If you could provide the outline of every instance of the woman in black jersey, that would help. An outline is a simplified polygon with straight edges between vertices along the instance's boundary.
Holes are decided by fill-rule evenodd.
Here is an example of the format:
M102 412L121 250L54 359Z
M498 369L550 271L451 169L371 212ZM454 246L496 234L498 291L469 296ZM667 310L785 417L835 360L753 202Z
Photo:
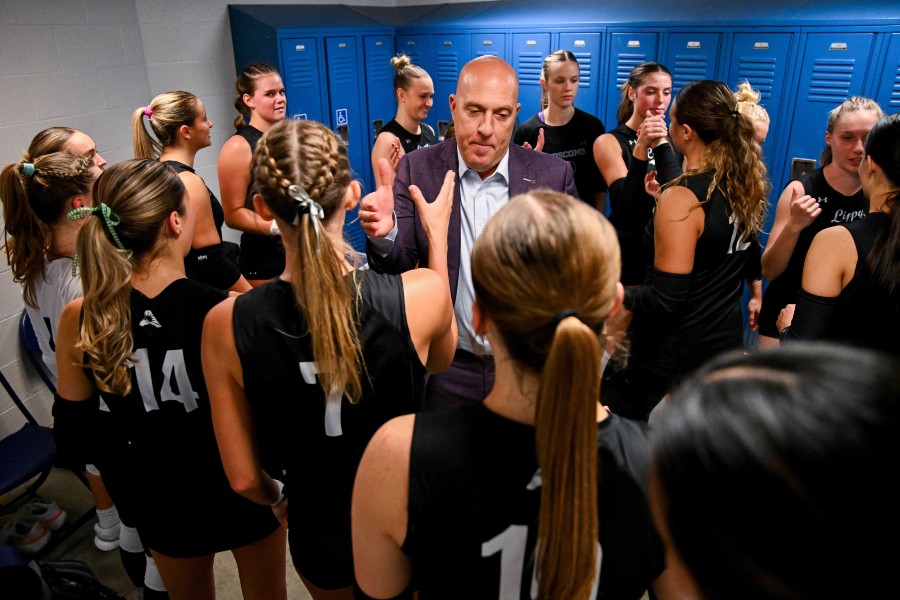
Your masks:
M226 292L186 278L183 259L190 249L194 220L184 185L173 169L155 160L137 159L120 162L107 170L97 182L93 207L72 211L70 218L88 218L78 235L77 248L85 296L68 304L62 314L57 351L59 394L54 406L55 428L61 429L59 439L97 445L98 465L119 509L133 521L156 563L172 600L214 599L213 554L231 549L238 565L244 598L286 598L284 563L285 533L270 509L248 501L232 491L218 456L200 358L200 336L205 313L227 296ZM110 417L91 425L100 410ZM190 498L195 511L184 507L184 498Z
M869 203L869 213L865 218L840 226L825 229L815 236L808 252L793 322L785 337L789 339L830 339L900 354L900 220L897 206L900 201L900 114L893 114L883 119L872 128L867 137L864 156L858 168L863 191ZM790 309L786 310L781 327L788 325Z
M388 160L394 171L403 155L419 148L435 144L436 140L433 129L424 122L433 103L434 87L431 77L424 69L411 63L409 57L401 54L391 59L391 63L396 72L393 85L398 105L396 116L381 128L376 137L371 156L372 167L376 178L376 185L380 183L379 160L383 158Z
M815 235L826 228L860 219L868 212L868 204L862 191L858 170L864 151L865 141L870 129L883 115L881 108L870 98L851 97L830 112L825 135L826 148L819 160L821 167L788 184L778 200L774 222L762 256L762 273L770 282L765 291L760 316L760 346L769 346L778 344L776 320L781 309L795 301L800 285L807 252Z
M758 234L764 222L769 183L751 120L737 110L735 97L724 83L705 80L688 84L677 95L671 111L671 137L685 157L687 172L665 187L659 199L649 233L652 237L653 269L644 286L626 289L625 307L634 314L629 331L631 350L627 367L614 373L604 389L604 401L613 411L643 421L675 382L716 353L741 346L743 339L743 320L739 304L748 262L759 258Z
M156 158L175 169L187 189L196 225L190 251L184 260L187 276L220 289L242 292L252 289L232 258L222 237L224 214L221 204L194 169L195 156L198 151L211 145L210 131L213 125L209 120L203 102L196 96L187 92L177 91L157 95L148 106L138 108L133 115L132 126L135 157L141 158ZM146 118L156 138L150 136L144 125Z
M527 145L569 161L573 166L579 198L605 213L606 188L593 156L594 143L605 131L602 122L594 116L576 108L574 104L579 85L580 71L576 56L568 50L558 50L548 55L544 60L540 80L542 90L541 111L521 125L515 133L514 142L520 145Z
M679 597L712 600L757 600L887 598L897 593L894 574L900 555L896 541L900 526L897 508L900 498L895 478L900 447L900 366L895 359L869 351L819 343L790 345L766 352L728 354L713 361L673 392L663 421L653 429L653 463L650 489L654 517L666 542L668 569L683 583Z
M658 182L662 184L673 179L682 173L680 157L674 153L667 137L668 131L665 121L665 114L671 100L672 76L666 67L658 63L648 62L635 67L622 87L622 98L617 113L618 125L615 129L599 137L593 145L594 159L609 189L610 220L617 232L622 250L622 282L626 287L643 284L652 261L642 248L643 232L651 218L655 204L653 197L646 193L644 185L650 157L655 159Z
M226 225L242 232L240 266L241 272L252 286L260 285L278 276L284 269L284 252L279 235L278 227L274 220L263 218L253 210L251 186L252 180L251 166L253 152L260 137L274 125L285 118L286 105L285 90L281 77L275 68L262 63L255 63L244 67L235 84L237 95L234 104L240 114L234 121L236 132L223 146L218 157L218 176Z
M613 228L596 210L568 196L549 190L515 197L490 220L476 242L472 256L475 330L489 339L496 356L496 384L483 404L401 417L386 424L372 439L360 465L353 496L353 531L356 574L363 592L374 598L392 598L410 586L421 598L528 599L640 598L663 571L662 545L653 528L645 490L650 458L646 426L611 414L598 402L601 373L602 340L606 319L619 308L623 292L619 281L619 249Z
M426 229L439 222L431 241L434 257L430 266L441 270L418 269L396 276L361 269L351 262L357 256L342 238L345 213L359 202L360 183L353 181L345 145L327 127L317 122L292 120L277 124L260 140L254 158L257 195L255 201L259 215L277 221L285 241L287 268L278 279L214 308L204 325L203 360L213 406L213 419L224 466L234 489L263 506L271 505L284 522L290 521L290 547L294 565L314 599L352 598L354 584L350 536L350 499L357 463L371 435L389 418L417 410L423 397L425 372L445 369L451 362L457 340L446 270L448 210L422 221ZM452 194L454 178L449 173L443 189ZM380 191L390 194L390 185Z

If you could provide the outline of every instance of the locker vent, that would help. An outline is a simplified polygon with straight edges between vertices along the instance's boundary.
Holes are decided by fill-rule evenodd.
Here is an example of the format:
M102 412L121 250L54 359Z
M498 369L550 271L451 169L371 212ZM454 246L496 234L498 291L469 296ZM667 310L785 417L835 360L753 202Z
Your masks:
M815 60L808 95L808 101L815 102L825 102L831 104L840 103L850 95L851 83L856 61L852 59L829 59L821 58Z
M285 55L288 71L287 76L288 82L293 86L306 87L315 85L317 81L315 61L308 55Z
M451 50L438 52L437 61L437 80L456 83L458 77L459 69L459 57L457 51Z
M738 79L737 84L747 79L754 89L760 90L762 101L771 98L772 89L776 80L777 58L769 56L767 57L753 56L741 56L738 69Z
M616 85L617 89L621 90L622 86L626 83L632 70L639 65L649 60L646 54L642 53L638 54L620 53L618 56L616 68Z
M705 79L709 70L709 65L707 57L693 54L687 55L676 55L674 67L672 70L673 76L673 95L690 82Z
M888 102L888 106L896 109L900 107L900 64L898 64L894 71L893 83L891 89L890 98Z
M579 64L579 88L585 88L590 87L592 83L591 78L591 72L593 55L589 52L573 52Z
M390 62L392 55L390 48L384 46L384 42L377 41L374 48L369 48L367 54L367 62L368 66L367 79L374 82L385 82L389 88L392 84L395 73L395 71Z
M341 85L358 86L355 56L351 56L346 53L335 53L331 61L331 65L329 71L330 78L335 86Z
M543 62L543 56L541 53L525 52L520 52L518 56L518 67L517 71L519 76L520 84L527 85L539 85Z

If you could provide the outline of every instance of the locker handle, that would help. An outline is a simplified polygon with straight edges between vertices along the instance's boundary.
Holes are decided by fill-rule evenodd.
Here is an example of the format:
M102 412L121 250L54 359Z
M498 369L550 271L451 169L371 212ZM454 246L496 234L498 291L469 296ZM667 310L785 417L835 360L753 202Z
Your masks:
M845 42L832 42L830 45L829 50L847 50L847 43Z
M342 49L347 47L347 44L345 43L339 43L337 47Z
M526 43L527 46L536 46L537 44L536 40L527 40Z
M408 46L412 46L416 45L416 42L412 40L410 40L406 42L407 47Z
M485 46L492 46L492 40L483 40L482 44Z
M380 47L384 45L385 44L381 41L377 41L375 44L376 47Z
M627 44L628 49L629 48L640 48L642 43L638 40L629 40Z
M300 44L295 46L295 51L299 51L300 52L305 51L305 45Z
M586 42L583 40L575 40L574 42L574 46L577 47L584 47L586 46Z
M448 40L445 40L443 43L444 46L452 46L452 41Z
M766 50L770 47L768 42L756 42L753 47L754 49L761 50Z
M688 41L686 47L690 49L698 49L701 47L701 43L698 41Z

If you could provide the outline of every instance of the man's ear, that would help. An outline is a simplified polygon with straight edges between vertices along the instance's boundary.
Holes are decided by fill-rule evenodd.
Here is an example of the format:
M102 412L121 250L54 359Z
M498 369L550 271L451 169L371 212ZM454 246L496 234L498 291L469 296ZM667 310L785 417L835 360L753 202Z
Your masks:
M255 211L265 220L275 220L275 215L268 206L261 194L255 193L252 199Z
M450 94L449 99L449 103L451 114L452 115L454 115L455 107L457 102L457 98L455 94Z

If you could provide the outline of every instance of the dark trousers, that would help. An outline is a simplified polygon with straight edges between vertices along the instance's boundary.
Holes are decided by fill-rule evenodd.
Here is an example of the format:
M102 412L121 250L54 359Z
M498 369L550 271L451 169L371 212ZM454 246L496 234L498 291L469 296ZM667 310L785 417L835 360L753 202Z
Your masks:
M632 419L647 422L653 409L669 391L675 382L672 378L626 368L622 370L616 371L612 367L608 367L601 385L601 402L615 414Z
M494 386L495 371L493 357L481 357L464 350L457 350L451 365L446 371L430 376L426 389L426 394L423 410L435 410L482 402Z

